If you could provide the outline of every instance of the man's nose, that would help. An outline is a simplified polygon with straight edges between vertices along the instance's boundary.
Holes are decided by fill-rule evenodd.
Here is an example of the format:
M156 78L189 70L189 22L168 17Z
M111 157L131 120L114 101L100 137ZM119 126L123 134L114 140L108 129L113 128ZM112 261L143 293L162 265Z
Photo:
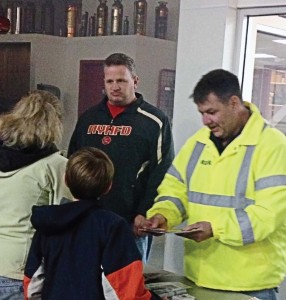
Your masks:
M118 83L116 82L115 81L112 85L112 89L115 90L121 89L120 88L120 87Z
M211 123L211 119L209 115L207 114L203 114L202 117L202 121L204 125L207 125Z

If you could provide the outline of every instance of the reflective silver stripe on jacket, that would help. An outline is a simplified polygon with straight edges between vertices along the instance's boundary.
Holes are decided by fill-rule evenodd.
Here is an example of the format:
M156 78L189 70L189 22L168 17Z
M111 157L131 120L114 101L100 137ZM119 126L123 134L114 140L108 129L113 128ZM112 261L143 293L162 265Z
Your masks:
M202 152L204 148L204 144L197 142L190 158L189 161L187 169L187 181L186 186L187 184L187 188L189 191L189 182L188 178L190 178L193 172L199 157ZM179 198L164 196L157 198L157 202L167 200L173 202L176 206L180 213L184 221L185 219L186 221L186 215L187 217L186 211L184 206ZM167 174L171 175L181 182L184 183L184 181L179 173L173 164L172 164L167 172Z
M218 195L214 195L190 191L190 181L195 168L204 149L205 145L199 142L197 142L188 163L187 170L186 183L188 190L188 197L189 201L195 203L203 205L222 207L234 208L236 213L237 218L242 234L244 244L250 243L254 242L254 235L250 220L247 214L244 210L246 207L254 203L254 200L245 198L248 177L251 160L255 147L253 146L248 146L241 166L236 185L235 196ZM186 216L186 211L179 198L169 197L165 196L159 198L158 201L168 200L172 202L176 205L182 216ZM181 182L183 182L182 177L173 165L169 168L168 173L176 178Z
M157 201L158 202L162 201L166 201L166 200L170 201L175 204L177 208L180 212L183 219L184 221L186 218L186 212L185 208L182 203L180 199L175 197L165 196L161 196L163 197L159 197Z
M255 185L255 189L258 190L264 189L269 187L273 187L277 186L286 185L286 176L284 175L277 175L275 176L271 176L264 178L262 178L256 181Z
M188 198L191 199L190 202L198 204L206 205L210 206L225 207L239 209L244 209L251 204L255 203L252 199L242 198L240 199L236 196L214 195L208 194L189 191L188 194Z
M176 179L182 183L184 183L184 182L180 174L177 170L173 164L169 167L169 168L167 173L171 175L176 178Z
M199 142L197 142L193 151L190 159L187 166L187 175L186 173L187 187L188 191L190 190L189 183L190 185L190 180L194 171L195 168L198 162L200 156L204 149L205 146L206 145Z
M240 228L242 235L244 245L245 244L254 242L254 235L250 220L247 214L244 210L247 206L254 203L254 201L246 198L247 183L249 171L251 160L255 147L253 146L247 146L244 158L242 162L236 184L235 196L218 195L205 194L190 191L188 197L190 202L206 205L213 206L234 208ZM187 172L188 176L187 178L188 186L190 181L192 174L194 170L194 162L189 162ZM200 145L196 154L196 158L195 165L196 167L200 155L205 145L202 146Z
M195 168L204 149L205 145L199 142L197 142L187 165L186 178L186 184L188 192L188 196L189 202L195 203L203 205L222 207L234 208L241 232L244 244L252 243L255 241L253 229L248 215L244 209L250 205L254 204L254 200L246 198L247 183L249 175L249 171L252 158L255 148L255 146L247 146L246 149L245 155L242 162L237 180L235 190L235 196L218 195L208 194L190 191L190 181ZM286 185L286 175L277 175L263 178L260 179L255 182L255 191L271 187ZM186 216L186 211L180 199L178 198L163 196L159 201L168 200L176 205L182 216ZM180 174L173 165L169 168L168 173L176 178L179 182L184 182ZM267 126L265 124L263 131Z

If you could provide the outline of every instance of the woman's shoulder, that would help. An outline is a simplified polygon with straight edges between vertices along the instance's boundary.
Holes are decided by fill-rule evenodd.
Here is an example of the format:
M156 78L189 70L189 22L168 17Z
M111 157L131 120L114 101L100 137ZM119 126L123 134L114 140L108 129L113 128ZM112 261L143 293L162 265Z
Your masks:
M53 169L60 169L65 168L66 164L68 160L63 154L61 151L58 151L48 156L43 158L39 161L37 162L40 164L43 166L43 164L46 168Z

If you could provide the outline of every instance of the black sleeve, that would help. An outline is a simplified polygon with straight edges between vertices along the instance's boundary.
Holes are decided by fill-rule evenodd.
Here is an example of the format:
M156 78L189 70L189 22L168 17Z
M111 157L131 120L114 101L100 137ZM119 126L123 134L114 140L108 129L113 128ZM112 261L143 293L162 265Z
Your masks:
M34 235L29 253L24 271L24 287L25 295L27 295L26 299L40 299L43 285L45 277L44 272L44 267L42 254L41 243L41 236L37 231Z
M172 134L171 127L169 120L167 116L165 116L161 130L162 141L161 142L161 156L158 156L157 145L158 145L157 140L155 146L151 151L150 156L151 157L150 164L149 176L147 184L145 191L145 196L141 199L137 209L137 214L145 215L147 210L153 205L155 197L157 196L157 189L163 179L171 164L174 158L174 147Z
M74 130L70 140L68 150L67 156L69 159L70 155L71 155L78 150L79 150L78 141L78 133L77 135L78 129L77 130L78 126L78 122Z

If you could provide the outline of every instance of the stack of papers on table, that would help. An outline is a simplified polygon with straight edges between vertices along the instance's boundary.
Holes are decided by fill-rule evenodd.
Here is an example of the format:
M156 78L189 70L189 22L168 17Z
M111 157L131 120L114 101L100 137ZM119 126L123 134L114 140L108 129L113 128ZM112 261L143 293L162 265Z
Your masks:
M184 294L180 295L174 296L173 295L172 300L193 300L197 299L195 297L188 294Z
M196 299L192 296L187 294L187 289L191 288L190 287L180 282L158 282L154 283L150 283L146 284L146 287L154 292L161 297L173 297L169 299L176 300L180 300L182 299L187 300L191 300Z

